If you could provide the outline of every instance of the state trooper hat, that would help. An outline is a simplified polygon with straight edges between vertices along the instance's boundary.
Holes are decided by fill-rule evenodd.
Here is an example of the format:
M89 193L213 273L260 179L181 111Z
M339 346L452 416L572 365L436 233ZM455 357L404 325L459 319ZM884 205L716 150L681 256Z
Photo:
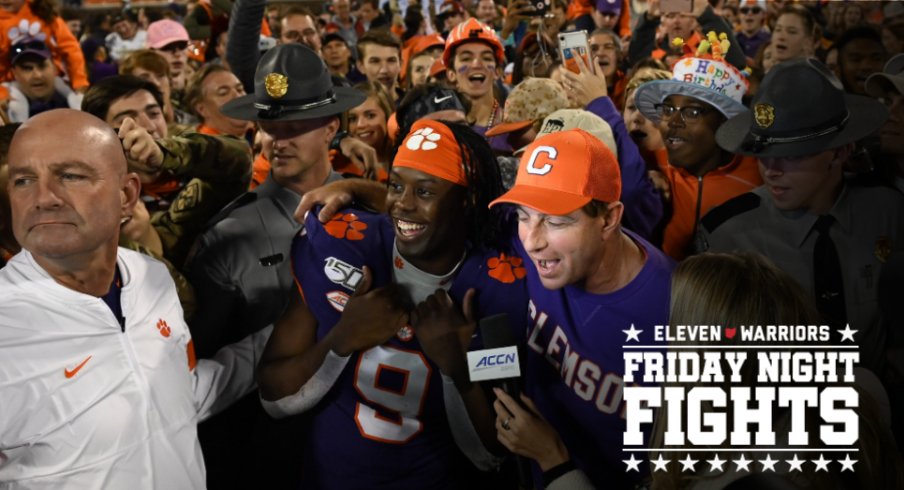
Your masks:
M888 110L883 104L869 97L847 94L838 78L816 59L799 59L776 64L764 79L751 103L751 108L723 123L716 132L716 142L724 149L730 152L759 157L794 157L810 155L842 146L864 138L880 128L888 116Z
M254 80L254 93L237 98L223 105L220 111L225 115L235 119L255 121L288 121L310 119L340 114L364 102L367 96L354 88L335 86L323 61L313 50L301 44L292 43L277 46L267 51L259 61Z

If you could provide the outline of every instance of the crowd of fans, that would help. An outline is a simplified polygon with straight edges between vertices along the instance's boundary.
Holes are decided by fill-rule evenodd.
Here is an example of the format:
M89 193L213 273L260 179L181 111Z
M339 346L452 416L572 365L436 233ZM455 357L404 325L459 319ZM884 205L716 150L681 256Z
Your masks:
M118 137L129 169L139 177L140 195L124 210L118 245L162 261L175 284L194 352L202 360L276 326L257 375L261 393L238 393L234 404L198 426L203 463L209 488L293 487L441 488L466 486L515 488L518 470L498 445L533 460L536 483L552 488L626 488L642 483L685 489L691 476L625 472L620 454L620 396L610 411L601 392L592 416L565 398L594 395L570 384L576 367L565 366L572 346L606 368L585 378L620 372L622 328L668 323L670 275L679 264L670 295L685 324L713 320L687 307L692 283L708 298L723 293L706 282L762 272L803 306L775 322L813 321L857 328L862 365L879 380L869 395L880 405L904 411L904 338L900 300L904 274L904 3L893 1L694 0L684 12L667 0L502 0L271 2L263 0L210 0L113 11L61 8L51 0L6 0L0 6L0 268L25 252L9 203L22 174L9 175L7 155L17 128L40 123L54 131L38 133L47 147L85 144L63 139L62 123L44 122L58 108L92 114ZM522 311L514 325L555 380L528 368L524 400L474 389L459 373L469 343L446 344L421 321L402 322L366 291L323 291L335 310L319 309L308 291L318 270L340 285L354 273L420 290L407 300L425 318L435 318L438 305L468 303L477 287L476 315ZM432 400L425 383L418 411L447 410L452 433L418 441L419 429L389 443L407 446L392 464L365 460L376 453L354 449L396 436L378 424L408 426L390 395L374 400L374 379L362 389L357 369L405 346L404 327L424 335L412 361L461 398ZM904 442L901 417L873 420L889 459L838 488L866 488L872 480L900 484L896 442ZM453 279L494 260L510 269L514 290ZM336 340L322 328L327 324L349 338L369 338L362 323L382 321L403 344ZM13 452L0 413L0 484L36 476L3 469ZM538 163L543 151L574 166L566 181L531 181L553 168ZM560 33L585 31L587 56L563 61ZM386 243L365 241L357 248L316 242L367 230L384 232ZM336 425L331 403L352 412L363 439L354 441ZM362 404L342 405L345 396L359 396L389 413L361 423ZM387 276L368 261L385 253L387 266L424 272L426 276ZM574 304L612 299L621 308L597 318ZM578 318L594 328L613 330L578 347ZM568 312L563 334L541 326L555 308ZM586 219L605 224L571 240L562 232ZM331 368L333 384L350 390L309 394ZM573 260L544 253L540 241L571 249ZM644 297L627 297L635 277L650 277ZM61 118L73 129L95 124L67 111ZM421 249L410 243L426 228L433 239ZM328 437L332 430L341 442L301 444L299 440ZM418 382L414 367L405 376L403 392ZM558 195L571 192L588 198L577 205ZM327 250L328 261L295 262ZM725 320L760 321L728 311ZM707 259L724 276L708 277ZM427 435L438 422L424 414ZM338 465L342 458L363 458L359 464ZM473 318L466 306L457 318ZM522 259L537 266L525 273ZM357 208L342 215L339 204Z

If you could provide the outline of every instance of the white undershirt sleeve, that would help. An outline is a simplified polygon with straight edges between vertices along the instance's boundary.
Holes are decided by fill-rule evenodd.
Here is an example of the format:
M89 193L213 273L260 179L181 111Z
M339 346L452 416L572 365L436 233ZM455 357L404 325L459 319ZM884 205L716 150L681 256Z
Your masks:
M441 373L443 384L443 398L449 424L454 440L459 448L477 468L483 471L497 470L502 463L503 458L493 455L483 444L472 423L464 402L452 378Z
M274 401L269 401L261 398L262 407L272 418L282 418L304 412L312 408L322 399L335 383L349 361L350 356L343 357L336 354L332 350L327 353L321 366L309 380L295 393Z

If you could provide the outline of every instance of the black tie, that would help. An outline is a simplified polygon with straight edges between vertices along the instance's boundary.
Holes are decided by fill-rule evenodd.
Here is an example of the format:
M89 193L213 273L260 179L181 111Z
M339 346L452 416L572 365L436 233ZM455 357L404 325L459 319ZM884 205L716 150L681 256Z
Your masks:
M842 329L847 322L847 318L844 294L844 286L840 260L835 246L828 231L835 220L832 215L824 215L819 217L814 226L818 234L814 248L814 284L816 296L816 305L824 320L834 328Z

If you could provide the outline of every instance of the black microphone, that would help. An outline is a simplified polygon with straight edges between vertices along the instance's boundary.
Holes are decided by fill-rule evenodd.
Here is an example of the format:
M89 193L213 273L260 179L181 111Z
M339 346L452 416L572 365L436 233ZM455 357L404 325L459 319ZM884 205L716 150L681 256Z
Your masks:
M491 380L510 396L519 404L520 395L522 388L520 368L521 351L510 328L506 312L480 319L478 324L481 333L484 349L512 348L517 354L514 361L518 366L518 375L497 372L483 379ZM530 463L525 457L516 454L516 462L520 489L534 489ZM509 354L502 353L490 357L497 361L501 360L503 365L512 360Z

